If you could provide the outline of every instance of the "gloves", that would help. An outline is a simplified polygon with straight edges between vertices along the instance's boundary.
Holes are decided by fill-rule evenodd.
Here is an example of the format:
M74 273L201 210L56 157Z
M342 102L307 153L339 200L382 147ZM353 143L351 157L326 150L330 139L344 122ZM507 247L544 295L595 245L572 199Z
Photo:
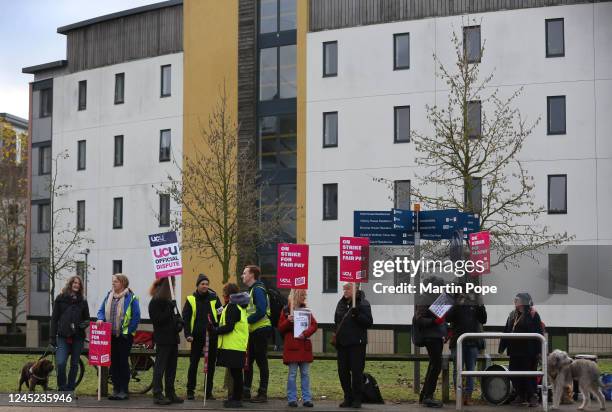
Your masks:
M445 318L443 317L441 318L436 318L434 321L434 322L436 325L440 325L444 323L445 322Z
M213 337L218 335L218 327L211 327L209 330L210 336Z
M357 317L359 315L359 311L358 307L354 307L350 309L350 313L353 318Z

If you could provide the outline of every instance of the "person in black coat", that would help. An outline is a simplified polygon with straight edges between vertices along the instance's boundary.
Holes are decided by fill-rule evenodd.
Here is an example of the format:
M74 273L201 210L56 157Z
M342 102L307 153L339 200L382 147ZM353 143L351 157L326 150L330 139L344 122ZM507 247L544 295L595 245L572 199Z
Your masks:
M509 369L512 371L533 371L537 370L538 361L541 354L541 341L534 339L500 339L499 352L500 354L507 350L509 358ZM542 322L539 315L533 307L533 302L529 293L518 293L514 299L515 309L509 315L504 329L504 333L536 333L543 334ZM536 393L537 386L535 378L529 377L516 377L512 379L513 385L516 391L516 397L511 403L517 405L524 403L528 403L530 407L536 407L538 404Z
M149 315L153 325L153 338L156 348L156 353L153 376L153 386L154 404L167 405L171 403L183 403L183 399L177 396L175 390L175 382L178 354L178 345L180 341L174 309L176 304L171 299L169 280L165 278L155 279L150 291L152 298L149 304ZM164 378L166 398L163 395L162 378Z
M50 344L56 347L57 379L59 391L74 391L76 380L79 365L79 361L85 338L85 330L88 326L90 317L88 304L83 295L83 283L79 276L71 276L62 291L56 298L54 302L50 326ZM70 371L66 379L66 370L67 360L70 355Z
M185 322L184 333L186 340L191 343L190 360L187 383L187 399L192 400L196 397L194 392L197 380L198 368L205 344L207 331L218 326L218 319L221 314L222 305L215 292L209 289L209 279L205 274L200 274L196 282L196 291L190 296L188 296L183 308L182 315ZM212 392L214 379L215 366L217 350L217 341L216 336L209 335L209 345L208 360L209 360L207 381L205 391L205 395L207 399L214 399ZM195 314L193 309L195 304Z
M457 341L460 336L465 333L475 333L482 332L482 327L487 321L487 314L486 309L477 295L472 293L466 294L462 293L455 297L456 304L447 312L445 319L450 324L451 334L449 346L453 358L455 359L453 373L453 379L455 386L457 377L456 352ZM465 370L470 371L475 370L476 362L479 349L484 349L484 340L480 339L470 339L464 341L462 345L462 354ZM474 378L470 376L466 380L466 386L464 387L463 402L465 406L471 405L471 398L474 387Z
M353 283L346 283L343 288L343 296L338 302L335 313L334 320L336 326L335 341L337 352L338 375L344 394L344 399L340 407L360 408L362 399L363 373L365 362L367 339L367 329L371 327L373 323L370 303L365 298L365 292L357 290L356 301L356 306L352 308L352 299L353 289L357 286Z
M429 308L438 296L437 294L426 294L418 297L414 318L413 327L418 328L418 332L423 339L429 358L428 367L424 383L418 401L428 407L443 407L442 402L434 399L437 382L442 366L442 352L445 339L447 335L447 329L444 317L438 319ZM444 280L438 277L430 276L422 281L423 285L432 284L439 287L445 284Z

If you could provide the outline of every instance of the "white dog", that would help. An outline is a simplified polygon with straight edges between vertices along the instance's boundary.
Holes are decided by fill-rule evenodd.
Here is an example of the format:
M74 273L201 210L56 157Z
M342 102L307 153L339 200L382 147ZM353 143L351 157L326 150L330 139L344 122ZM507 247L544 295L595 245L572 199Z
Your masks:
M547 357L548 365L548 373L553 383L553 409L558 409L562 394L566 385L577 379L579 388L583 398L578 410L583 410L590 405L591 393L598 399L600 406L600 410L605 410L605 398L601 390L603 386L600 380L600 371L596 363L592 361L584 359L579 359L575 360L569 357L566 352L559 350L555 350Z

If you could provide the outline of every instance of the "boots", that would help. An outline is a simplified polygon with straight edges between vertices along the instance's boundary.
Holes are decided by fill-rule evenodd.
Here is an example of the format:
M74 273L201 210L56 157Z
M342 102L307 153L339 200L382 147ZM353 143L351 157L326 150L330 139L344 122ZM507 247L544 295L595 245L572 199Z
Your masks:
M473 405L472 398L472 393L470 392L464 392L463 397L463 405L465 406L469 406Z

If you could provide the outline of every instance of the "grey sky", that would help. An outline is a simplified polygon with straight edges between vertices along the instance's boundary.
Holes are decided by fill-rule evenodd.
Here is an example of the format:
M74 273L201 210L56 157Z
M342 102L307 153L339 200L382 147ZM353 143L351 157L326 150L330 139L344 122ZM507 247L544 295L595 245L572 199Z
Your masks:
M5 112L28 119L28 87L34 76L20 73L23 67L35 65L66 58L66 36L57 33L58 27L99 16L148 4L159 2L161 0L0 0L0 40L2 44L0 55L0 112Z

